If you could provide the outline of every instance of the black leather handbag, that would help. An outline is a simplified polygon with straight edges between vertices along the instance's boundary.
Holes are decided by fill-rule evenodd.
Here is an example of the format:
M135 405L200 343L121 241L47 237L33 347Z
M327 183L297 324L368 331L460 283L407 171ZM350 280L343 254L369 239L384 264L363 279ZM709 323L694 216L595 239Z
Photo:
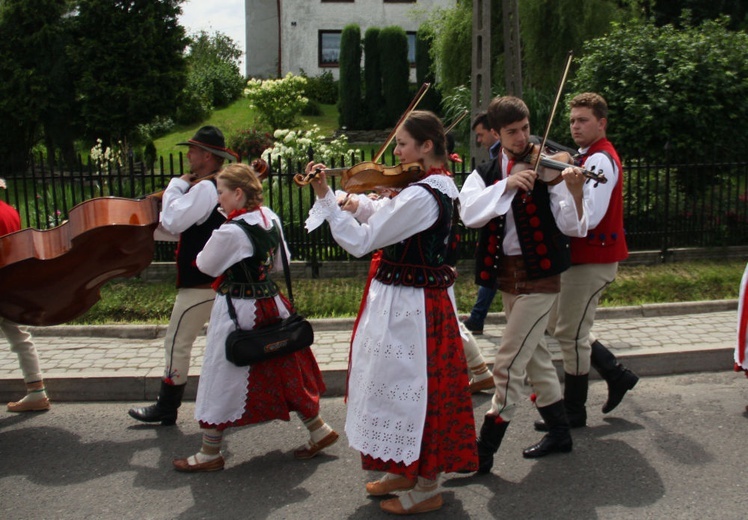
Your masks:
M289 354L312 345L314 341L314 334L311 324L302 316L295 312L288 317L274 324L250 330L244 330L239 327L236 312L230 294L226 294L229 314L236 325L236 329L227 336L225 348L227 360L238 366L246 366L259 362ZM293 304L293 297L291 287L290 272L284 244L281 239L280 244L289 301Z
M231 332L226 339L226 356L227 360L238 366L245 366L292 353L312 345L314 341L314 333L311 325L304 317L294 312L288 317L277 323L268 326L250 330L237 329ZM230 303L230 308L234 306Z

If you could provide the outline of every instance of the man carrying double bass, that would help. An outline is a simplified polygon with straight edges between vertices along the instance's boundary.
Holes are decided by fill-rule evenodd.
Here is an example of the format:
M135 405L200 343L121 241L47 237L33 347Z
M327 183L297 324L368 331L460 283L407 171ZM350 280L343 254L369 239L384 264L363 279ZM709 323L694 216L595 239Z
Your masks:
M159 422L163 425L175 425L187 381L192 345L210 316L215 294L211 286L214 279L199 271L195 265L196 257L212 234L227 218L218 211L218 198L215 181L196 182L219 171L225 160L238 160L238 155L226 147L223 133L215 126L203 126L190 140L177 144L189 146L187 154L191 173L172 179L163 194L159 231L178 237L177 258L177 294L165 338L165 367L157 402L150 406L129 409L129 416L144 422Z

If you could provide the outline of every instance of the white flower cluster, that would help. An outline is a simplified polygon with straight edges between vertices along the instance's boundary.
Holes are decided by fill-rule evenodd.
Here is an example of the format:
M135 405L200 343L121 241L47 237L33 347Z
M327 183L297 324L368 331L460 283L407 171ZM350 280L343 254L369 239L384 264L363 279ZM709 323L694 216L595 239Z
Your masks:
M124 166L124 158L123 145L122 141L118 141L118 146L114 147L107 147L103 150L103 142L101 138L96 140L96 144L90 151L90 161L102 170L111 165Z
M261 156L268 162L276 163L280 157L284 165L291 161L293 165L299 162L304 166L308 160L308 149L312 150L316 161L326 163L334 161L339 164L342 158L350 165L351 155L360 156L360 150L349 148L347 138L344 134L328 142L318 125L314 125L306 131L300 130L279 129L274 132L275 143L273 147L265 150Z

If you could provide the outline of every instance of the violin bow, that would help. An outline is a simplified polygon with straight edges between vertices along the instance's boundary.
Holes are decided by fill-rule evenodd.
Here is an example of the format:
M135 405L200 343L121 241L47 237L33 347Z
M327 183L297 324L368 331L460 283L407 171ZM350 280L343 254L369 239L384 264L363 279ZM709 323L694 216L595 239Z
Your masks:
M566 81L571 64L573 55L573 51L569 50L563 74L557 90L556 95L552 109L550 113L538 154L533 167L533 171L537 172L538 167L539 167L542 154L549 135L551 125L554 118L557 107L561 97L565 82Z
M468 114L469 110L466 109L461 112L450 125L446 128L444 133L447 134L453 130Z
M409 114L414 110L418 104L423 98L431 85L429 82L424 82L409 105L383 144L372 159L372 162L377 163L404 123Z

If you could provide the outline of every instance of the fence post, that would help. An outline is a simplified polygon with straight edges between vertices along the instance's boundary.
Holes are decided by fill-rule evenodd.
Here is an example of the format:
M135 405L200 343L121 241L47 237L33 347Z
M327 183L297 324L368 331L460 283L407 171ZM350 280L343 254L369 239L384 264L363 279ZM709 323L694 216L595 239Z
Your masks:
M662 236L660 256L661 263L666 263L671 255L669 248L670 216L670 178L671 168L669 151L670 153L670 141L668 140L664 146L665 156L665 182L664 205L664 226Z

